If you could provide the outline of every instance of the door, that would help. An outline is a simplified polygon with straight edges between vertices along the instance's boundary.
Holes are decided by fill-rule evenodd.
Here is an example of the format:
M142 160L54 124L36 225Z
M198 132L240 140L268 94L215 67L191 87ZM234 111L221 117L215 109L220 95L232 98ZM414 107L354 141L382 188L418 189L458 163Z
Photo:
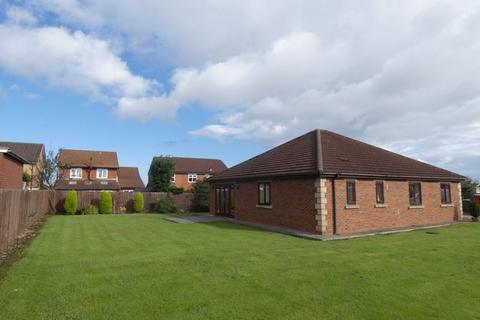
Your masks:
M215 205L216 203L215 211L217 215L232 217L234 216L234 208L233 193L234 187L230 184L226 185L225 183L221 185L215 185L215 194L216 198Z

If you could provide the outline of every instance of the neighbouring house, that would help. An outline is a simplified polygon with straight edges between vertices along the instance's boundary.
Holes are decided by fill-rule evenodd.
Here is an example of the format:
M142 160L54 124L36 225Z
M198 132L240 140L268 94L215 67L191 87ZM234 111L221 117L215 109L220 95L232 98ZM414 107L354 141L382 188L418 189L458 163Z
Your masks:
M118 167L118 180L122 191L126 191L130 192L137 191L145 191L145 186L140 176L139 171L137 167Z
M0 189L22 189L23 185L22 178L24 165L28 163L28 161L8 148L0 145Z
M119 166L116 152L104 151L76 150L63 149L59 149L59 161L62 166L60 173L61 177L56 185L55 189L60 190L72 190L93 191L98 190L117 191L121 189L118 174Z
M223 161L218 159L193 158L181 157L172 157L175 163L175 168L173 177L171 179L171 183L177 187L182 188L187 191L191 190L194 184L199 180L207 179L223 171L227 168Z
M29 174L31 178L30 182L26 183L25 188L31 190L36 190L40 189L39 181L36 179L45 159L45 148L43 144L34 143L12 142L4 141L0 141L0 147L4 147L10 149L14 153L26 160L26 163L23 164L23 171Z
M480 186L478 186L476 190L476 193L474 194L474 198L473 196L475 202L479 204L480 204Z
M326 238L339 235L409 228L419 226L447 224L462 219L461 182L464 177L455 173L325 130L314 130L233 167L209 179L210 185L210 213L217 215L224 215L251 222L279 226L319 234Z

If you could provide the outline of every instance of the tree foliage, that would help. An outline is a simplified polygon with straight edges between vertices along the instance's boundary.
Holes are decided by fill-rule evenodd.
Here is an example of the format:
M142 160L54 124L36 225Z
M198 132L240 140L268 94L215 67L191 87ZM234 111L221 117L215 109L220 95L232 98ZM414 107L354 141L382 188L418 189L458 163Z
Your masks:
M136 192L134 196L133 205L133 211L137 213L142 212L144 209L144 198L142 193L140 192Z
M46 154L43 162L39 165L37 167L38 174L34 177L37 181L41 189L53 189L57 183L62 177L62 169L66 167L66 164L62 164L59 159L59 152L55 153L53 150L49 150Z
M162 157L155 157L152 161L148 174L148 184L147 186L150 191L157 192L168 192L171 183L171 179L174 173L175 163L173 157L160 156Z
M473 197L476 192L477 187L479 186L479 182L471 178L467 177L461 184L462 192L462 198L465 199L469 199L473 198Z
M193 207L195 211L199 211L204 212L209 210L209 183L204 180L200 180L196 182L196 183L193 187L192 191L193 195Z
M111 193L106 191L102 191L100 195L99 204L99 213L102 214L111 214L113 210L113 203Z
M177 210L174 198L168 193L165 197L165 198L158 200L154 205L154 211L158 213L175 213L178 211Z
M64 209L66 214L69 215L73 215L76 213L78 204L77 193L75 190L72 190L67 192L66 197L64 204Z

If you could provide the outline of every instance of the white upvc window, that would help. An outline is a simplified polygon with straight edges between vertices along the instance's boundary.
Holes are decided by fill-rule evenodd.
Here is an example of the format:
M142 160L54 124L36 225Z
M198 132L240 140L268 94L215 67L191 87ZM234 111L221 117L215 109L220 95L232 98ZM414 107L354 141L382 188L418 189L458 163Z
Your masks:
M195 173L189 173L188 176L188 183L195 183L197 180L197 174Z
M172 176L170 181L171 183L175 183L176 181L176 176L174 173L173 176Z
M70 171L70 178L73 179L81 179L82 177L82 168L71 168Z
M96 178L99 179L107 179L108 177L108 169L100 168L99 167L96 171Z

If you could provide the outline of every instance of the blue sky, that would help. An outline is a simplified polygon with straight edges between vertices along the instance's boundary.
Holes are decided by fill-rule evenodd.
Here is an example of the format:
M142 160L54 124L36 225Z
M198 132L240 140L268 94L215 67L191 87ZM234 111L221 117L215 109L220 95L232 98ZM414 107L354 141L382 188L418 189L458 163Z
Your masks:
M480 178L480 37L480 5L475 1L404 1L385 4L380 1L306 1L280 0L276 2L245 0L191 2L184 0L171 1L81 0L0 0L0 140L43 142L49 149L68 148L117 151L121 165L139 167L144 179L152 156L163 154L181 156L221 158L231 166L271 147L315 128L325 128L466 175Z

